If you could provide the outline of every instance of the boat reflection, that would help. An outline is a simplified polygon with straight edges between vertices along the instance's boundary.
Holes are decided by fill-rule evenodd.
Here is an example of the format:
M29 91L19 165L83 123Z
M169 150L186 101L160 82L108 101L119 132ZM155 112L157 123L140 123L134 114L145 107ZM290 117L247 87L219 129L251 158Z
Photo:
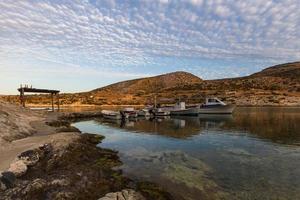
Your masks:
M268 140L278 143L295 144L300 144L300 134L298 130L300 130L300 116L297 110L284 108L281 113L281 108L238 108L238 111L233 115L207 115L205 114L197 116L168 116L156 118L137 118L129 121L111 120L101 118L94 120L98 123L105 124L109 126L134 132L144 134L152 134L184 139L196 135L201 134L205 131L218 131L221 135L222 133L239 134L246 134L250 136Z
M222 115L206 116L175 116L173 117L167 116L156 118L138 118L130 120L123 121L119 120L112 120L100 118L95 120L97 122L101 124L105 124L112 127L117 128L124 129L133 132L151 134L161 135L178 138L184 139L190 137L194 135L198 135L202 131L206 129L217 129L221 127L227 121L232 120L232 115Z

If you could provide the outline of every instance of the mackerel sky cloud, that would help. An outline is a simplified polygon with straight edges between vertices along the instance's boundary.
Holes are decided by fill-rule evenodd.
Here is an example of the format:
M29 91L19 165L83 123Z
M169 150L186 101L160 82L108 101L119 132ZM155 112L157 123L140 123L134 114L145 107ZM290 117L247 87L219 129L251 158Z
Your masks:
M205 79L232 77L247 75L270 65L300 60L300 0L164 0L48 0L1 0L0 8L0 94L13 93L20 83L27 83L39 87L60 88L65 92L82 91L91 89L117 81L139 77L181 70L191 72Z

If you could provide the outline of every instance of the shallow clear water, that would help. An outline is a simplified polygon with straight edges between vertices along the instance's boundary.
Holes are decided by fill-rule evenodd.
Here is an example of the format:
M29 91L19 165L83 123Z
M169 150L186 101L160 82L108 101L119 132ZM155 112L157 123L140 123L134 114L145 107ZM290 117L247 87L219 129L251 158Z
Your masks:
M102 119L96 119L73 124L83 132L97 133L107 136L100 146L118 150L123 164L122 168L124 173L139 180L147 180L158 183L171 193L178 199L300 199L300 108L238 108L233 115L202 115L198 117L184 117L153 119L140 119L124 123Z

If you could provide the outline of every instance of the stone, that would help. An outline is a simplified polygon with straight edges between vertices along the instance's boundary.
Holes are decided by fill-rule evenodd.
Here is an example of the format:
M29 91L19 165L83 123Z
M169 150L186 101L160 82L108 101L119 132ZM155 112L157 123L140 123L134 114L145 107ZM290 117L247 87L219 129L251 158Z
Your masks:
M146 200L140 193L135 191L131 189L124 189L124 190L117 192L113 193L109 193L107 194L103 197L98 200Z
M52 181L51 184L51 185L60 186L67 186L71 183L67 180L65 179L56 179Z
M25 174L27 170L27 166L23 160L21 160L17 159L15 162L11 163L9 168L8 171L13 173L16 177L19 177Z

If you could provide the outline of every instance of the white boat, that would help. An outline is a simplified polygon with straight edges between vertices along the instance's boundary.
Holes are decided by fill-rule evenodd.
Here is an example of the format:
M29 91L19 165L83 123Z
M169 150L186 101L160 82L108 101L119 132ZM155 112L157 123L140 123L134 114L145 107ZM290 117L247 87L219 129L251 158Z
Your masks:
M122 116L120 112L108 110L102 110L101 112L104 118L111 119L119 120L122 119Z
M138 112L133 108L125 108L121 111L122 113L122 114L129 117L130 118L136 118L138 116Z
M166 110L165 110L162 108L158 108L154 110L154 115L157 116L166 116L170 115L170 111Z
M139 116L147 117L151 115L148 109L144 108L144 109L138 111L137 115L138 113L138 117Z
M235 108L235 105L228 105L223 102L217 98L213 97L214 98L206 98L206 102L200 106L199 111L200 114L232 114Z
M186 102L177 102L174 107L170 112L171 115L198 115L199 111L199 106L188 108L186 108L185 103Z

